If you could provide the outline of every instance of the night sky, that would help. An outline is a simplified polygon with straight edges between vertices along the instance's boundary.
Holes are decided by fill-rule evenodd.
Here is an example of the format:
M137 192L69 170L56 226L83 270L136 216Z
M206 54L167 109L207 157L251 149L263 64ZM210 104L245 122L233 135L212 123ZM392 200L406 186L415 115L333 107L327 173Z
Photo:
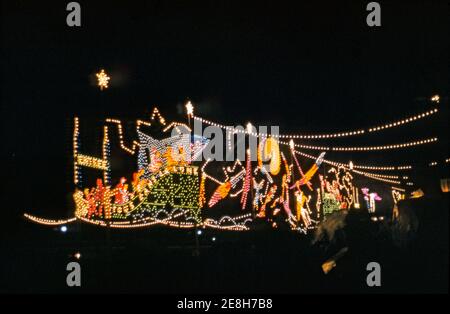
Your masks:
M19 217L23 212L50 213L57 217L68 215L66 206L70 201L72 171L70 162L72 119L75 115L87 122L84 132L94 135L99 134L102 118L111 117L126 119L147 118L155 104L168 120L185 118L180 109L187 99L191 99L199 116L226 124L280 125L281 132L328 132L368 127L432 109L429 97L435 94L441 95L441 106L448 105L449 67L449 33L448 4L444 1L380 1L382 9L382 27L373 29L366 25L365 1L345 1L300 3L256 1L148 1L144 4L131 2L80 1L82 12L82 26L71 28L66 25L66 2L45 4L41 1L11 1L2 4L1 49L2 76L1 93L1 127L4 193L2 211L11 217ZM398 143L437 136L441 139L438 145L385 153L334 153L327 156L334 160L376 165L413 163L421 164L448 157L448 141L444 134L448 125L448 112L444 107L440 116L416 124L366 137L333 141L333 145L370 145ZM102 93L92 82L92 76L102 67L112 76L111 87ZM92 149L100 149L95 142Z

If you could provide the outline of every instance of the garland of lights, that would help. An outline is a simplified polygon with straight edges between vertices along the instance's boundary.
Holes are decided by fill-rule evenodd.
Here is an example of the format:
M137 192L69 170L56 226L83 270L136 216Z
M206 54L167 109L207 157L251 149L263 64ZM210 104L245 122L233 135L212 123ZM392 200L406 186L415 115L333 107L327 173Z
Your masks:
M422 140L398 144L380 146L360 147L332 147L331 150L338 151L372 151L385 150L389 150L408 147L420 145L434 142L438 141L438 138L434 137L436 138L431 138Z
M438 108L434 108L430 110L417 115L412 115L406 118L395 121L391 123L387 123L377 126L365 129L325 134L293 134L275 135L271 135L282 139L326 139L333 138L346 137L365 134L367 132L372 133L384 130L395 127L398 127L430 116L438 112ZM232 127L227 126L207 120L197 116L193 116L193 118L210 125L219 127L225 129L234 130ZM265 133L260 133L256 136L264 137L268 137L269 135ZM238 132L244 132L246 131L240 130L236 130Z

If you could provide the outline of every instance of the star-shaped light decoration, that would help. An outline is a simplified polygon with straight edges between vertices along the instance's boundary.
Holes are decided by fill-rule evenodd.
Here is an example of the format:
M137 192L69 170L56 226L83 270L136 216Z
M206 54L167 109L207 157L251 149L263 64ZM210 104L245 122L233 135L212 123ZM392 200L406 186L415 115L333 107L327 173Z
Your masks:
M108 86L110 78L103 69L98 73L96 73L97 80L97 84L100 88L100 90L102 90L108 88Z

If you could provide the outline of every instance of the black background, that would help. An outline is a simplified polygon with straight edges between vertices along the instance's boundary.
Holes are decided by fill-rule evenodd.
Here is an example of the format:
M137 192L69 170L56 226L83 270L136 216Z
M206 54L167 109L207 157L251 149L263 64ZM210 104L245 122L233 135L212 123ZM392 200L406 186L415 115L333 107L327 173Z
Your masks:
M281 132L329 132L369 127L431 109L430 96L441 94L440 115L414 124L369 136L320 143L336 145L371 145L399 143L436 136L441 140L435 145L378 153L332 153L327 157L337 161L377 165L403 164L426 165L429 161L448 158L448 55L449 21L446 1L380 1L382 9L382 26L374 29L366 25L366 1L301 2L263 1L150 1L144 2L79 1L82 9L82 27L66 26L66 2L18 1L2 1L1 20L1 130L3 219L6 235L14 230L14 222L25 212L57 217L68 216L72 188L71 147L72 118L76 115L82 119L87 135L97 135L98 141L84 143L87 150L99 149L100 121L110 116L128 119L147 118L156 104L168 120L185 118L181 106L188 98L193 101L197 115L226 124L280 125ZM93 75L102 67L112 76L110 89L102 92L92 83Z

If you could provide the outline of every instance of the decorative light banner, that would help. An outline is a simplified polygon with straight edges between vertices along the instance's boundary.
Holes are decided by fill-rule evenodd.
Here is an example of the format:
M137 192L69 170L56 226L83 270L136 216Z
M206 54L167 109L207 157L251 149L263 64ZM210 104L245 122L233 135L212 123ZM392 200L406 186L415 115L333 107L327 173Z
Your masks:
M343 210L375 210L375 204L382 199L368 190L354 186L354 176L391 184L400 185L399 176L368 173L356 169L364 167L355 165L349 166L324 159L325 151L313 156L295 150L296 145L292 140L288 143L281 142L277 137L268 136L260 139L256 148L247 147L244 160L227 161L205 160L197 159L211 140L200 135L190 135L190 126L179 122L168 123L155 107L149 121L136 120L137 139L131 141L131 146L125 145L122 121L115 119L106 119L103 131L102 158L80 153L80 130L78 117L74 119L73 145L74 192L73 197L75 205L74 216L68 219L51 220L25 214L26 218L36 223L47 225L65 225L77 221L110 228L138 228L162 225L179 228L209 228L232 231L245 231L262 222L270 228L279 228L283 223L295 232L305 233L315 228L320 221L333 212ZM119 147L136 158L136 170L127 177L115 177L111 168L110 137L111 128L117 131ZM95 178L95 186L85 186L81 170L86 167L102 171L103 175ZM159 123L162 128L159 135L151 135L143 129ZM366 209L361 208L360 197L368 204ZM172 136L163 137L168 130L172 130ZM252 153L256 154L258 160L252 161ZM190 117L194 117L192 107Z

